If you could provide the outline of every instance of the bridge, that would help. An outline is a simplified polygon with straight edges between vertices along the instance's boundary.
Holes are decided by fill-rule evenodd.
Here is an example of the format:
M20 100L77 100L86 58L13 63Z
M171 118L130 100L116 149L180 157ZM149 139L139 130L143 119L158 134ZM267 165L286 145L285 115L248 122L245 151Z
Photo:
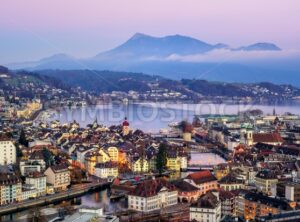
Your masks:
M198 166L189 166L187 167L187 171L191 171L194 172L202 170L208 170L212 171L214 166L215 165L200 165Z

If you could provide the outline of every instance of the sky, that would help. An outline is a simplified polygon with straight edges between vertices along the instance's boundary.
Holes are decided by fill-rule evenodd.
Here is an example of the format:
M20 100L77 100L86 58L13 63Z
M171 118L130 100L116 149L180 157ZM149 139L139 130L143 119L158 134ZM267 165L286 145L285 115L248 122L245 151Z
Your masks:
M214 44L221 42L234 46L246 45L257 42L273 42L283 49L288 50L300 50L300 0L181 0L23 0L1 0L0 7L0 65L15 62L32 61L58 53L65 53L80 58L93 56L103 51L111 49L127 40L135 33L139 32L155 36L161 36L177 34L186 35Z

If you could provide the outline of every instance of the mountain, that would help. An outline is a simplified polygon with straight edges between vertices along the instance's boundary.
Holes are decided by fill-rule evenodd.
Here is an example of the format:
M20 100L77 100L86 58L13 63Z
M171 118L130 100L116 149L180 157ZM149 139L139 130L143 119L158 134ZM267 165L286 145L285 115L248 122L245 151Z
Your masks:
M281 51L281 49L279 47L272 43L256 43L251 45L238 48L237 50L248 51Z
M11 64L7 66L12 69L45 70L50 69L73 70L103 70L137 72L142 72L147 74L156 75L173 79L191 78L217 81L236 82L245 82L268 81L272 78L273 83L296 84L300 86L300 82L295 81L298 77L300 71L299 58L290 58L284 59L277 56L282 50L273 43L261 42L235 48L223 43L208 43L188 36L178 35L173 35L162 37L156 37L140 33L136 33L124 43L108 51L100 53L93 57L80 59L64 54L58 54L33 62ZM264 58L259 56L272 53L276 54L276 57ZM250 55L250 57L240 61L240 56ZM243 52L241 55L235 52ZM259 52L257 57L255 52Z
M95 59L103 58L107 56L130 57L147 57L152 56L163 57L168 56L173 54L184 55L197 54L204 53L210 51L214 49L218 49L228 47L224 44L213 45L187 36L178 35L174 35L162 37L154 37L140 33L136 33L127 41L123 44L109 51L102 53L98 54Z

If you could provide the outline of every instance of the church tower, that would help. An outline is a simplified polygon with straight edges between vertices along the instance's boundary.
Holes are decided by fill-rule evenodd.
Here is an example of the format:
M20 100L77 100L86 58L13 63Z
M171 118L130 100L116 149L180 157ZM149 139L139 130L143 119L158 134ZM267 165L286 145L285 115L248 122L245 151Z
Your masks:
M126 116L122 124L122 126L123 135L125 136L129 134L129 121L128 123Z

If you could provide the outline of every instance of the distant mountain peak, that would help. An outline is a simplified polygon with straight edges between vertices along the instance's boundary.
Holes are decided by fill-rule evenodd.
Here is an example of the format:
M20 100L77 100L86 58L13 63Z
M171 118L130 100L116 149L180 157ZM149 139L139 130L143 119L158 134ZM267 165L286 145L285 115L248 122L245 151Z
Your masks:
M255 43L248 46L241 47L237 50L248 51L281 51L281 48L280 48L276 45L272 43L266 42L258 42L260 43Z
M143 33L138 32L134 34L130 39L131 40L135 40L141 38L148 37L152 37Z

